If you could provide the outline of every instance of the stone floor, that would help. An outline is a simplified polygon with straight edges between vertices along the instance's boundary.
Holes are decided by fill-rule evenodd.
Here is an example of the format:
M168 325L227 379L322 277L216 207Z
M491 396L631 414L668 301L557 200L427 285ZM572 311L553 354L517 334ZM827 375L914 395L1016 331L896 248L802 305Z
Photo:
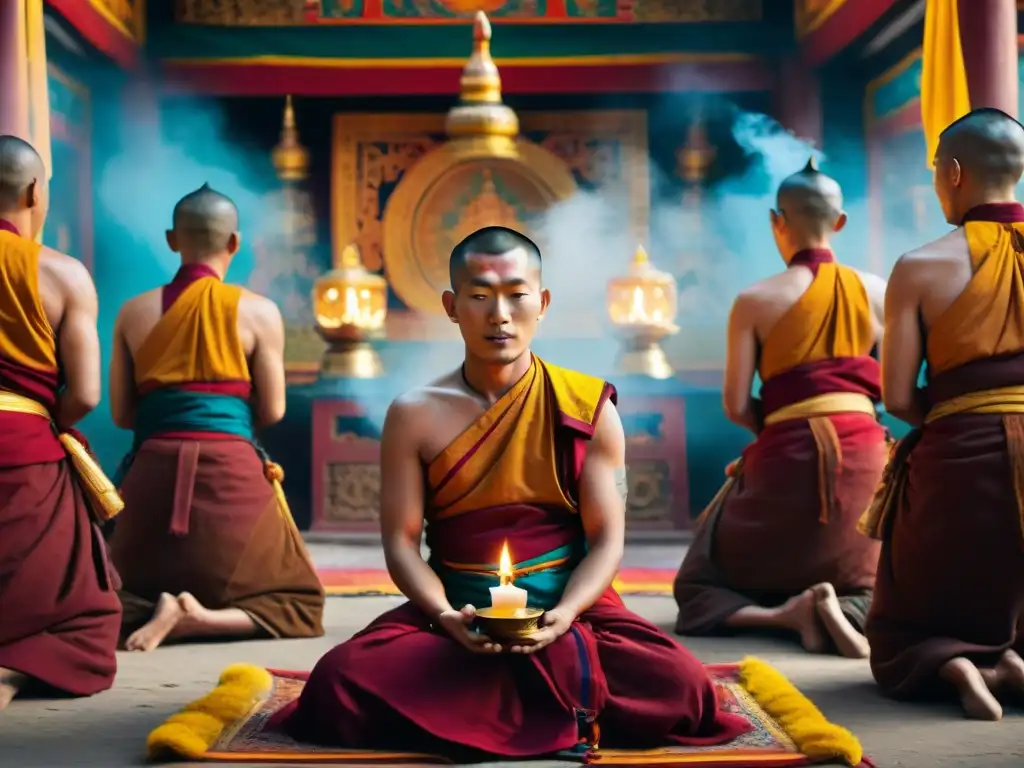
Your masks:
M179 707L209 690L221 670L232 663L245 662L281 668L308 668L326 650L351 634L396 601L388 598L333 598L328 601L326 619L327 637L315 640L165 647L150 655L122 655L115 689L90 699L67 701L17 701L0 716L0 765L22 768L123 767L143 764L146 734ZM730 661L752 653L774 663L834 721L854 730L879 768L1019 768L1024 765L1024 710L1010 711L999 724L964 721L955 706L901 706L880 697L872 683L866 663L808 655L786 643L761 639L687 640L687 645L705 661ZM323 565L373 567L381 564L380 549L319 543L311 547L315 559ZM627 564L647 567L674 566L681 557L682 547L630 546ZM674 605L670 598L631 598L629 606L666 629L674 620ZM535 763L531 768L555 765Z

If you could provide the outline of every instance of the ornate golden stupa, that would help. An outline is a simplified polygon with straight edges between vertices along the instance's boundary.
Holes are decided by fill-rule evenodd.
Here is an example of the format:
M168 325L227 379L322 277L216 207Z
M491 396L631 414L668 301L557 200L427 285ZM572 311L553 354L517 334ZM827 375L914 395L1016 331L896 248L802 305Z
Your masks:
M387 278L391 288L410 309L431 314L442 314L440 295L448 286L448 254L461 239L483 226L504 225L543 241L531 228L531 222L541 217L552 205L575 194L577 185L570 169L558 156L519 135L519 121L514 111L502 102L500 75L490 53L491 25L482 11L475 16L473 28L473 50L460 79L460 100L449 112L445 123L448 141L424 155L407 171L389 198L383 217L383 251Z

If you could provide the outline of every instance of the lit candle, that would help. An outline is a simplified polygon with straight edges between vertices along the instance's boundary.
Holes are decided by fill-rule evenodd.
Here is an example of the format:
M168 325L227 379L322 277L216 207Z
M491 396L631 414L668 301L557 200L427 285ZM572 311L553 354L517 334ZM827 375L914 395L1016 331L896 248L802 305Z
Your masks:
M500 558L498 574L501 586L490 588L492 609L496 614L504 616L515 616L517 612L524 610L527 605L527 590L512 585L513 575L512 562L506 541L504 542Z

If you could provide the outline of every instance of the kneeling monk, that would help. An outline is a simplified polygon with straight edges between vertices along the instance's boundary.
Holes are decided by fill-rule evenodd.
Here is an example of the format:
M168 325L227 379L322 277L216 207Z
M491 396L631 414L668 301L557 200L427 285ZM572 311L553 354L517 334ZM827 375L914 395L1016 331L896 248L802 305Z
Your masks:
M879 365L871 354L881 334L885 281L836 263L828 241L846 222L839 185L809 162L804 170L787 178L780 187L771 220L776 243L788 269L740 293L731 311L723 401L730 420L757 433L757 439L727 471L729 477L698 523L698 532L676 578L674 592L679 608L677 632L694 635L758 628L797 632L805 649L816 653L831 648L848 657L867 657L868 649L862 630L877 567L879 544L857 532L857 521L872 499L887 458L886 436L876 417L875 405L881 398ZM760 401L750 397L755 368L763 381Z
M627 610L611 587L624 547L625 439L609 383L547 364L530 354L529 345L550 299L540 282L540 252L530 240L510 230L493 226L474 233L454 249L450 262L452 290L443 295L445 310L464 336L467 358L458 370L393 402L386 419L382 439L382 538L390 574L411 601L381 616L359 634L326 654L313 670L299 700L276 715L278 723L297 739L349 748L412 749L451 754L467 750L510 758L543 755L574 747L597 722L603 747L725 743L749 729L742 719L719 711L714 685L698 660L656 627ZM526 590L530 605L547 610L538 633L508 648L473 630L475 606L489 606L504 541L514 560L515 585ZM425 521L430 561L421 559L420 544Z
M151 651L165 639L322 636L323 591L280 489L281 472L254 444L254 427L278 423L285 411L284 336L280 312L272 301L222 281L239 243L237 210L231 201L205 185L176 204L167 243L182 256L182 265L170 284L127 301L117 318L111 372L111 408L116 425L134 430L133 452L126 460L122 490L125 506L112 538L112 556L123 578L124 634L128 650Z
M111 688L116 670L116 650L120 616L115 575L107 567L105 546L56 429L67 430L96 406L101 393L96 290L82 262L39 245L36 240L45 220L47 201L46 169L35 149L17 137L0 135L0 710L27 684L36 683L71 695L90 695Z
M1024 170L1024 126L995 109L977 109L941 133L935 159L935 189L947 220L960 226L950 234L900 258L892 272L886 298L886 328L883 347L883 393L888 411L917 428L900 441L877 498L864 521L865 530L883 541L875 597L867 621L873 675L885 693L897 698L927 698L958 693L968 717L996 720L1003 714L999 698L1024 696L1024 462L1024 208L1013 197ZM922 358L927 362L928 388L917 388Z

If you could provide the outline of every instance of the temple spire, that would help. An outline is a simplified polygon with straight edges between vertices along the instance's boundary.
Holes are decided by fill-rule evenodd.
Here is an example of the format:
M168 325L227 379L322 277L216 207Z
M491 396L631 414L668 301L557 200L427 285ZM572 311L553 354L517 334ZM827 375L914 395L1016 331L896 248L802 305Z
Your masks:
M500 73L490 54L492 27L486 15L481 11L476 14L473 25L473 46L471 55L464 68L460 80L460 97L458 105L449 111L445 129L450 137L487 136L514 137L518 135L519 126L516 114L502 102Z
M305 179L308 173L309 159L308 152L300 142L295 117L294 109L291 95L287 94L282 119L282 128L278 145L273 149L272 160L279 179L283 181L300 181Z

